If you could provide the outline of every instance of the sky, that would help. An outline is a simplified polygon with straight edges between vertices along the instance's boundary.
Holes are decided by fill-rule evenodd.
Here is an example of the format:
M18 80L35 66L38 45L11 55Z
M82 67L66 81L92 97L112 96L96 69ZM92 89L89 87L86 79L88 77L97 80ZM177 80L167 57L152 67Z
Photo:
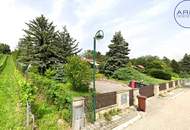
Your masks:
M0 42L6 43L10 45L11 49L15 49L20 38L22 38L24 34L23 29L26 29L26 23L43 13L50 21L53 21L57 29L61 29L65 25L73 38L74 37L79 43L79 47L84 50L93 48L93 37L100 28L104 31L104 39L97 42L97 50L105 54L109 49L108 47L115 32L120 31L125 39L129 44L130 54L130 58L138 57L146 55L155 55L161 57L165 56L171 59L181 59L185 53L190 53L190 29L180 27L175 21L173 15L175 6L182 0L137 0L113 0L0 0Z

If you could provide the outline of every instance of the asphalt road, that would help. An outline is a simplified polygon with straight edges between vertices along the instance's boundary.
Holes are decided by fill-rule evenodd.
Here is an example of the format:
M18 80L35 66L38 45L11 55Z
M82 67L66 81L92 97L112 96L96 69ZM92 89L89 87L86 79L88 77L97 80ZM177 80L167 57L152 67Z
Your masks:
M144 117L132 125L131 125L125 130L190 130L190 88L186 88L174 90L173 94L174 95L166 97L160 98L153 98L149 100L148 101L147 105L148 103L147 111Z

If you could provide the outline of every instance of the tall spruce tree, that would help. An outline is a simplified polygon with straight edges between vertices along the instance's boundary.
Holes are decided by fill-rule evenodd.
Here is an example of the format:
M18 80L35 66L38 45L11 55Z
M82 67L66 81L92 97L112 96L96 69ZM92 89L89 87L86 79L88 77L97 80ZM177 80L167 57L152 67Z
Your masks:
M180 67L179 63L175 60L174 59L171 61L171 65L173 72L178 73L180 73Z
M58 45L57 52L59 59L60 57L60 62L61 60L64 64L66 61L66 57L73 55L75 55L81 51L82 50L78 48L78 41L77 43L76 39L72 38L66 28L66 26L64 26L63 29L64 30L60 32L60 30L57 34L58 37L57 38Z
M2 43L0 43L0 53L7 54L9 54L11 52L10 47L9 45Z
M114 71L122 67L126 66L127 62L128 64L129 59L128 55L130 50L129 51L128 44L123 37L120 31L118 32L116 32L115 35L114 35L112 40L110 41L113 43L108 46L109 48L109 52L106 53L106 55L107 59L105 64L104 69L106 75L109 76L113 75Z
M48 19L42 15L39 17L37 17L33 20L26 24L28 27L28 29L24 30L25 34L23 38L20 40L19 45L18 47L21 53L20 54L20 60L24 62L37 64L41 73L44 74L45 70L55 64L61 63L65 63L66 61L66 57L75 54L79 51L77 47L79 43L75 44L76 40L72 40L74 39L70 37L70 35L65 28L63 32L56 31L53 22L49 22Z
M180 63L181 71L186 73L190 74L190 55L187 54L186 53Z

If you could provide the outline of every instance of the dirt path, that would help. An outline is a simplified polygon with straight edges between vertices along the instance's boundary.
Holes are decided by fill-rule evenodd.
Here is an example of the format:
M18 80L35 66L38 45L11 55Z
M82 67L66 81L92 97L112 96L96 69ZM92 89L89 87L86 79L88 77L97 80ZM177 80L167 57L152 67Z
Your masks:
M5 130L22 129L23 123L23 114L19 108L18 109L19 99L19 95L18 93L19 87L17 82L16 79L15 64L14 66L13 60L11 56L9 56L7 62L6 66L4 69L0 74L0 129Z
M190 96L190 88L185 88L182 90L176 90L179 91L177 95L176 93L175 96L171 96L163 98L155 98L151 99L148 101L148 105L149 109L148 108L147 113L143 118L127 128L126 130L190 130L190 102L189 104Z

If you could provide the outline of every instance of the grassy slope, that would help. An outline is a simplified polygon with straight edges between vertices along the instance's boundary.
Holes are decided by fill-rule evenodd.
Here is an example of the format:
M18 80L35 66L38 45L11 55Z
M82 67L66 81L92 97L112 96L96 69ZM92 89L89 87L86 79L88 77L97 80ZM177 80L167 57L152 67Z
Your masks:
M140 81L144 80L142 81L146 84L157 84L165 82L167 82L167 80L163 80L154 78L143 73L139 72L139 71L132 68L129 69L125 68L123 69L121 69L123 70L119 72L118 75L120 77L119 80L120 78L122 82L128 83L132 80Z
M58 111L56 107L53 105L49 105L51 104L47 103L45 96L42 91L41 93L40 90L41 89L38 89L37 97L36 98L35 103L38 107L38 112L40 112L42 116L40 118L36 119L36 123L38 128L41 129L49 129L53 130L62 129L64 130L69 129L69 124L65 122L61 125L59 126L58 127L57 122L59 119L63 119L64 118L60 116L60 112L62 111ZM51 81L55 83L55 84L59 84L64 87L64 88L72 97L81 96L85 96L89 95L89 93L81 92L77 92L73 90L68 86L65 86L67 85L61 83L57 83L56 81L46 78L46 77L35 74L32 74L39 78L41 82L47 81ZM39 88L41 87L39 86L36 87Z
M18 74L15 70L15 66L14 64L11 56L9 56L7 62L7 64L4 69L0 74L0 129L4 130L11 129L23 129L24 121L23 115L24 116L22 108L20 107L19 100L19 87L17 82L16 81L16 76L20 77L19 76Z
M6 57L6 55L4 55L0 54L0 64L3 62Z

